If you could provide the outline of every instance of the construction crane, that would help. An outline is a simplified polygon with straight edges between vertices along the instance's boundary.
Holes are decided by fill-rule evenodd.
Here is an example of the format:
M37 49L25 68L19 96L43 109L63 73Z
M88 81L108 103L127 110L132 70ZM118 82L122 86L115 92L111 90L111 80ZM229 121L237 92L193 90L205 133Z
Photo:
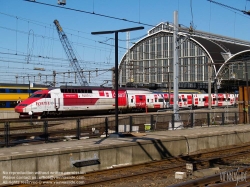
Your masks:
M88 82L86 80L85 76L84 76L78 61L75 55L72 47L68 39L61 26L60 25L58 20L54 20L54 25L55 23L59 36L60 40L67 55L70 62L73 67L75 72L76 72L77 77L82 87L83 86L88 86Z
M208 1L222 6L235 10L243 13L247 15L250 15L250 11L246 11L235 8L221 3L211 0L208 0Z

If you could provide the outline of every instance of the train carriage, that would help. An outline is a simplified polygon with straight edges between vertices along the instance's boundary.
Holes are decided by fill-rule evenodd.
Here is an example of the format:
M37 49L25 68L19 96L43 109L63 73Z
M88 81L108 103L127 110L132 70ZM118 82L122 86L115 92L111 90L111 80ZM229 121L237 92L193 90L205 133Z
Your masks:
M32 96L22 102L15 107L16 112L20 113L20 117L27 117L31 111L33 116L63 115L69 116L73 115L102 114L114 112L116 108L115 98L115 90L111 88L97 87L61 87L59 88L52 88L35 92ZM149 111L155 111L172 107L174 103L174 93L169 94L164 92L155 92L145 89L118 88L118 109L120 112ZM178 96L178 104L179 108L195 108L208 107L209 103L208 94L190 94L180 93ZM211 94L212 106L234 106L237 100L237 95L231 94Z

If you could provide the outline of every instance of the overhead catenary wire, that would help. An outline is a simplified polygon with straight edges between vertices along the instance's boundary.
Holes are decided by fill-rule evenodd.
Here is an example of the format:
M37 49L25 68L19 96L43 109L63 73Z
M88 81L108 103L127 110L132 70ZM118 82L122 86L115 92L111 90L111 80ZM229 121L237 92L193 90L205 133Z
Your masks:
M42 64L44 60L44 64L47 64L46 60L47 61L45 57L46 57L46 56L50 58L48 59L53 59L50 57L54 57L51 55L47 55L48 53L47 51L47 54L43 52L45 51L41 52L42 55L40 55L44 57L45 58L41 58L39 59L43 59ZM46 48L47 50L49 46L50 48L49 43L47 43L47 45L42 46L41 44L41 49L44 48L46 52ZM98 47L97 46L94 46L93 49L96 50L100 50L96 48ZM112 47L114 45L110 44L109 45L108 43L104 45L108 45ZM80 46L79 42L77 40L76 44L77 42L77 46ZM18 34L18 37L16 37L16 40L19 36L20 35L16 32L16 36ZM16 46L16 52L18 49L18 45L17 45ZM111 53L112 53L110 49L109 57ZM93 7L93 13L94 11L94 6ZM49 40L52 41L56 41L54 40ZM47 29L50 27L45 28ZM138 24L140 22L139 20ZM81 36L79 38L79 35L78 35L79 39ZM158 56L156 55L155 55L156 57ZM49 32L51 31L50 29ZM94 5L94 1L93 4ZM124 21L123 19L122 21ZM80 32L79 30L78 34L79 32ZM16 41L16 45L17 43ZM43 42L42 44L44 44ZM54 32L54 29L53 30Z
M141 21L137 21L129 20L124 18L120 18L116 17L103 14L95 13L96 12L91 12L83 10L76 9L64 7L51 4L39 2L37 1L24 0L24 1L29 2L40 4L44 5L58 8L65 9L78 12L94 15L102 17L104 17L118 20L132 23L136 23L142 25L153 27L154 27L156 26L150 24L139 22Z

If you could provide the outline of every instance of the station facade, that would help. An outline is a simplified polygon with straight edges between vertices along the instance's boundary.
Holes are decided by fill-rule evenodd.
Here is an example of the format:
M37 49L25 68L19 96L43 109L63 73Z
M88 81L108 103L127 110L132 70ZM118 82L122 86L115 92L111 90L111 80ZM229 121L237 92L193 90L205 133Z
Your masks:
M248 73L250 77L250 70L247 66L250 60L250 42L204 32L178 26L178 53L179 75L179 88L188 89L199 89L208 92L208 81L211 80L213 93L217 88L219 92L233 92L237 90L239 85L245 85L248 80ZM167 23L161 23L149 31L147 35L139 41L133 45L123 57L119 66L119 84L123 87L145 87L153 89L162 89L170 87L173 87L173 41L173 26Z

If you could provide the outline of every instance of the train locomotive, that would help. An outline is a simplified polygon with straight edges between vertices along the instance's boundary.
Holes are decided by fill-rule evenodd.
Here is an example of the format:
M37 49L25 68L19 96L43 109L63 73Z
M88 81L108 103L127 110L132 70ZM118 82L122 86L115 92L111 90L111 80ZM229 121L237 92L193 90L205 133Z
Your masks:
M86 115L95 114L107 114L115 111L115 90L111 88L99 87L67 87L63 86L59 88L50 88L43 90L36 91L27 99L18 104L15 108L15 112L20 113L19 118L28 117L31 115L35 117L58 116ZM158 92L154 92L148 89L122 88L118 88L118 108L120 113L147 111L155 111L173 107L174 97L173 93ZM186 93L184 94L180 93L178 102L179 108L195 108L208 107L208 94L190 94ZM234 94L211 94L212 100L212 106L232 106L236 104L238 96Z

